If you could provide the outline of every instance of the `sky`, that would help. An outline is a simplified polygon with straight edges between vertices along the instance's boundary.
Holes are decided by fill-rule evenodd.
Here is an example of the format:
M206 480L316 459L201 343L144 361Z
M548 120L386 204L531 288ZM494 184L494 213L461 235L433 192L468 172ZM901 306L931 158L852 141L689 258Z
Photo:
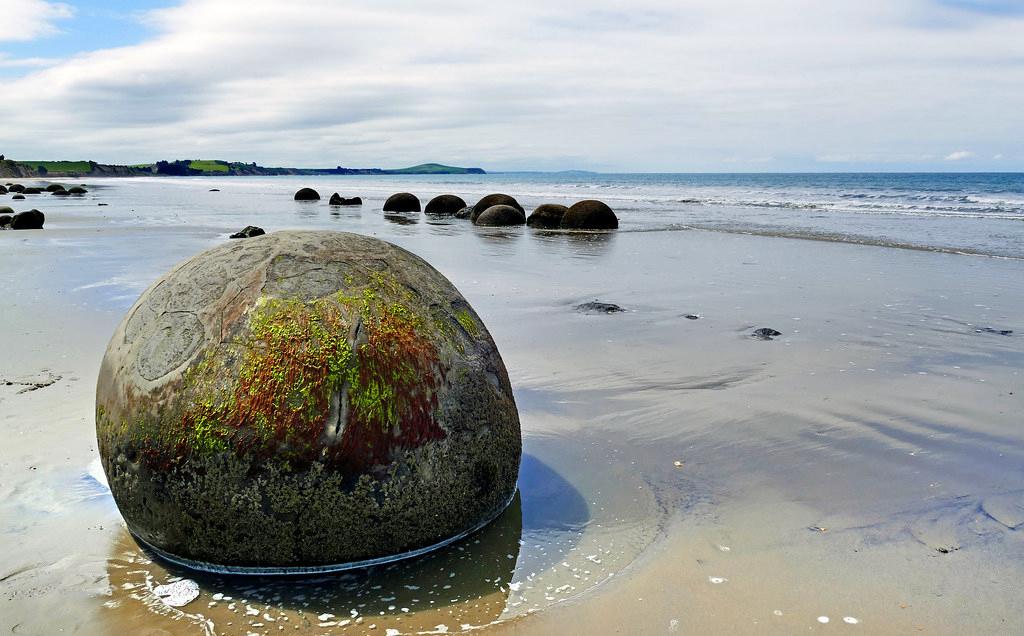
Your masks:
M466 1L444 0L128 0L96 1L0 0L0 153L19 160L91 159L104 163L136 164L176 158L217 159L296 167L397 167L431 161L496 170L590 170L614 172L1024 171L1024 0L568 0Z

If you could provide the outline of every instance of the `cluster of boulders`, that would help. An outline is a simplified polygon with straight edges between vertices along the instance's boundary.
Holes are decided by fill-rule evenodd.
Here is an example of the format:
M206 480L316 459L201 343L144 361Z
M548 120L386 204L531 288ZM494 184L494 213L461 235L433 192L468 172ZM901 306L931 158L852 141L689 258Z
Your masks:
M432 216L451 216L461 219L468 219L478 226L504 226L525 225L540 229L583 230L609 230L618 228L618 220L613 210L605 203L595 200L580 201L569 207L557 204L541 204L528 217L522 205L512 196L501 193L488 194L473 205L467 205L464 199L454 194L442 194L431 199L424 208L416 195L408 192L399 192L388 197L383 206L383 211L391 213L418 213L422 211ZM293 198L297 201L319 201L321 196L315 189L304 187L296 192ZM330 205L362 205L362 198L345 198L334 192L330 199Z
M45 221L45 217L43 213L38 210L33 209L25 212L16 213L10 207L0 206L0 230L19 230L42 229Z
M12 198L19 199L23 199L25 195L36 195L46 192L56 196L83 195L88 192L83 186L74 186L70 188L66 188L61 184L54 183L48 185L44 188L12 183L8 183L5 185L0 185L0 195L10 193L16 195Z

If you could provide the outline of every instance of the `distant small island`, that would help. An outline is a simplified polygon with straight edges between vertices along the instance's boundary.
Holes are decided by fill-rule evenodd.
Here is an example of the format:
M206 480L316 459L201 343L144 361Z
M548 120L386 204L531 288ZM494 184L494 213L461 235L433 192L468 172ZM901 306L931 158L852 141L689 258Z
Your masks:
M231 162L218 160L187 160L159 161L152 164L124 165L101 164L93 161L22 161L7 159L0 155L0 177L12 178L89 177L174 176L272 176L295 175L419 175L442 174L486 174L483 169L450 166L437 163L427 163L401 169L349 168L339 166L332 168L301 168L265 167L252 163Z

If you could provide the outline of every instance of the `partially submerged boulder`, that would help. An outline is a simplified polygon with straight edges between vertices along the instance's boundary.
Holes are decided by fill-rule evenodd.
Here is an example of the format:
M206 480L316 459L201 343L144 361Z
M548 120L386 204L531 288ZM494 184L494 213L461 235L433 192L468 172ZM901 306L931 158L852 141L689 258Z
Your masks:
M341 197L338 193L334 193L330 198L329 205L336 206L347 206L362 205L362 199L358 197L349 198Z
M569 207L562 218L560 229L583 230L605 230L618 228L618 220L615 214L607 204L596 200L584 200L576 203Z
M320 200L320 196L318 192L312 188L304 187L297 191L294 196L294 200L299 201L316 201Z
M65 188L62 184L54 183L49 185L44 189L48 192L53 192L65 190Z
M72 193L66 190L62 189L60 190L52 191L52 195L61 197L66 196L68 196Z
M26 197L23 194L19 193L12 196L12 200L25 200Z
M501 193L493 193L485 196L476 203L470 218L475 222L478 217L491 206L500 205L505 205L513 207L524 213L525 217L525 211L515 198L509 195Z
M424 210L426 214L441 216L453 216L462 209L466 207L465 201L460 197L450 194L442 194L431 199L427 204Z
M383 211L402 212L417 212L421 211L421 205L419 200L415 195L405 192L392 194L386 201L383 207Z
M460 209L454 214L455 218L460 219L471 219L474 211L474 206L467 206Z
M14 214L11 220L10 227L13 230L23 230L42 229L45 221L45 217L43 213L35 209Z
M528 217L526 222L529 227L544 229L556 229L560 227L561 221L565 213L568 209L566 206L557 204L542 204L536 208L532 214Z
M8 189L5 186L1 185L0 186L0 195L3 195L8 193Z
M79 186L75 186L68 189L68 193L72 195L85 195L88 191L83 187ZM220 190L215 190L218 191Z
M21 184L15 184L8 185L8 191L15 193L20 193L25 190L25 186Z
M229 236L230 239L234 239L249 238L266 234L265 230L257 226L253 226L249 225L240 231Z
M44 191L40 188L36 187L27 187L23 189L22 194L29 195L35 195L40 194Z
M339 569L413 554L436 547L481 527L502 512L515 491L521 446L518 415L505 367L486 328L458 290L425 261L392 244L356 234L290 231L224 244L182 263L152 285L133 306L113 336L101 366L97 389L96 423L99 451L113 496L133 535L165 557L194 568L255 574Z
M523 225L526 221L524 213L518 209L508 205L495 205L488 208L475 219L474 224L481 226L504 226Z
M8 214L0 214L0 229L6 229L10 226L12 219L12 215Z
M14 209L8 206L0 206L0 214L5 214L12 215L16 212L15 211Z

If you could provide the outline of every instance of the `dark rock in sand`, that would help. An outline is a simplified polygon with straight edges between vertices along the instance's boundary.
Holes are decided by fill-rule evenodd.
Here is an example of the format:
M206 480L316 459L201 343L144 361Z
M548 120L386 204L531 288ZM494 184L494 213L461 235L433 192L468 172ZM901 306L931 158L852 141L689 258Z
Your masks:
M975 330L976 333L984 333L1007 336L1014 334L1012 330L991 328L992 327L984 327Z
M306 187L308 188L303 188L297 191L294 196L294 200L299 201L316 201L320 200L320 195L316 190Z
M765 340L771 340L775 337L783 335L782 333L774 329L770 328L758 328L752 332L752 336L758 339Z
M57 183L48 185L45 189L48 192L54 192L58 191L65 190L65 187L61 184L55 184Z
M100 202L102 203L98 203L97 206L102 207L107 206L110 204Z
M220 192L220 189L214 188L210 189L209 188L209 192Z
M421 212L421 204L419 200L415 195L405 192L392 194L386 201L382 209L387 212Z
M467 206L460 209L454 214L455 218L460 219L471 219L474 211L474 206Z
M609 303L595 301L578 305L574 308L579 312L588 314L601 313L607 314L623 312L626 310L625 309L617 305Z
M360 197L348 198L342 197L337 193L335 193L330 197L329 204L333 206L345 206L362 205L362 200Z
M477 218L490 207L497 205L506 205L517 209L525 215L525 210L516 199L506 194L498 193L494 193L486 196L479 200L474 207L470 218L475 222Z
M24 200L25 198L24 194L19 193L15 194L12 198L12 200Z
M229 238L234 239L250 238L252 237L264 235L265 231L259 227L250 225L245 227L243 230L229 236Z
M96 428L99 452L112 495L132 534L144 543L199 568L303 568L357 563L425 550L484 525L503 511L514 495L521 454L520 423L506 369L488 331L461 293L442 275L417 256L384 241L348 233L290 231L220 245L180 265L154 283L133 306L112 337L100 368L96 396Z
M11 223L12 219L12 215L8 214L0 214L0 229L5 229L9 227Z
M69 194L74 195L85 195L88 191L83 187L79 186L75 186L68 189Z
M8 190L13 193L20 193L25 190L25 186L21 184L12 184L8 186Z
M61 197L66 196L70 196L72 192L65 190L61 190L53 191L52 194L53 196L57 196Z
M450 194L444 194L435 197L429 201L424 210L426 214L441 216L451 216L456 214L462 209L466 207L465 201L460 197Z
M506 226L523 225L526 221L525 215L523 211L508 205L493 205L488 208L473 221L477 226Z
M45 218L44 214L38 210L33 209L13 215L10 227L14 230L23 230L42 229L44 224Z
M591 200L584 200L576 203L569 207L562 219L560 228L574 230L605 230L618 228L618 220L611 208L601 201Z
M560 227L561 221L568 209L566 206L558 204L542 204L536 208L532 214L527 219L527 225L531 227L545 229L556 229Z
M689 320L696 320L700 319L700 316L696 314L685 314L683 317Z

